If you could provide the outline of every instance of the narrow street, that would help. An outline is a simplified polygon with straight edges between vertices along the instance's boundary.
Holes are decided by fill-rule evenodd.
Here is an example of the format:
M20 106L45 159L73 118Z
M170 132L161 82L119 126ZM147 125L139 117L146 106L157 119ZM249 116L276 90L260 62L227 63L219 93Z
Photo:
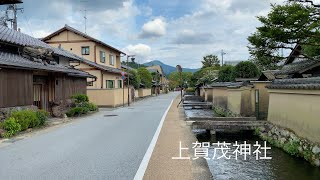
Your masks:
M147 150L162 117L171 102L179 93L171 93L145 99L137 102L128 107L115 109L116 110L103 109L99 112L79 119L58 128L54 128L47 131L15 142L7 146L0 148L0 160L1 164L0 173L0 179L28 179L32 180L45 179L133 179Z

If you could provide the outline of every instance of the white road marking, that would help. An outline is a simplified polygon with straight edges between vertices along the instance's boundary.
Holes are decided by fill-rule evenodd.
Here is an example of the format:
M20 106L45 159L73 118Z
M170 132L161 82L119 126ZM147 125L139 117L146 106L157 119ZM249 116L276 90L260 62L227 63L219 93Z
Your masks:
M144 176L146 170L151 157L152 153L154 149L158 138L162 127L165 119L169 110L172 105L174 100L173 99L163 115L158 127L148 148L141 163L137 172L134 178L134 180L142 180Z

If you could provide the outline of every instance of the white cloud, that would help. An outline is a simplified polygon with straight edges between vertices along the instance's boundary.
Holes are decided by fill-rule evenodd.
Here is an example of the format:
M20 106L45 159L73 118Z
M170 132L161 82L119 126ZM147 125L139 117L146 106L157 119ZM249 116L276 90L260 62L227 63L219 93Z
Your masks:
M213 35L210 33L196 32L192 30L188 29L185 29L180 32L179 32L177 36L173 41L173 43L178 44L205 44L212 43L213 39Z
M156 45L160 48L153 47L153 52L150 58L159 59L171 64L175 64L179 63L186 67L193 67L201 64L196 62L201 62L203 56L211 53L220 56L221 49L223 49L228 53L225 57L225 60L245 60L249 58L249 53L247 47L248 43L247 38L251 33L253 33L260 24L256 17L257 16L270 11L270 3L283 3L283 0L252 1L253 0L199 0L199 7L195 8L192 12L176 19L169 19L166 38L166 44L162 42ZM167 44L174 42L176 49L170 50ZM157 49L169 49L164 52Z
M167 25L164 19L165 18L160 17L159 18L155 18L155 19L150 21L146 23L142 26L142 33L140 35L141 38L151 38L164 36L166 33L166 27Z
M213 10L218 12L220 11L224 11L231 7L232 3L233 0L203 0L202 5L202 10L207 11Z
M151 47L145 44L138 44L134 45L128 45L125 49L124 51L128 54L131 55L136 55L138 59L139 58L148 58L148 57L151 53Z
M140 3L135 0L121 0L117 1L107 0L97 0L98 3L87 3L87 34L101 40L130 54L136 54L141 61L158 59L166 63L173 65L180 64L184 67L188 67L199 68L201 60L203 56L211 53L218 55L222 48L228 53L225 57L225 60L246 60L249 56L247 46L248 44L247 37L254 32L256 27L260 25L255 16L266 15L270 9L270 3L283 3L285 0L267 0L263 1L253 0L192 0L188 1L189 5L186 6L179 4L183 0L165 0L158 2L153 0ZM55 1L45 0L33 0L24 2L25 15L29 18L29 23L25 22L22 16L19 17L19 26L24 32L37 37L42 37L62 27L66 24L76 28L81 31L84 31L84 26L83 11L85 4L76 3L77 0L59 0ZM38 8L33 4L36 4L43 8ZM160 5L165 3L165 7Z
M120 49L126 46L128 40L132 35L136 26L136 16L140 14L140 11L134 2L134 0L121 0L114 2L111 0L99 0L95 3L90 3L91 1L87 3L87 34L115 47ZM67 24L83 32L84 32L84 18L83 5L75 0L58 0L53 2L49 0L36 0L32 1L27 1L23 3L25 12L24 14L18 14L19 21L18 25L23 32L38 38L44 37L61 28L66 24ZM39 9L35 4L39 4L40 7L44 7Z

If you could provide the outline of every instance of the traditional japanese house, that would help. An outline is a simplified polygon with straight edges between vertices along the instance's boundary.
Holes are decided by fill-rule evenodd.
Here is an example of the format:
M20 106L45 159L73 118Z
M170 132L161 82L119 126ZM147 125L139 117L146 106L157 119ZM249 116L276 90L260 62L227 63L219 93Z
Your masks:
M126 54L120 50L91 36L67 25L65 26L42 39L45 42L49 44L53 47L62 47L68 51L86 59L78 65L75 64L75 68L85 71L97 77L96 82L88 81L87 86L87 93L92 102L101 107L113 107L122 106L123 104L127 104L128 98L131 102L132 98L128 97L128 88L125 88L121 74L122 70L120 58ZM129 89L129 96L132 97L133 93Z
M293 78L298 78L315 77L319 77L320 75L320 61L317 59L312 59L305 57L302 53L302 47L299 45L297 45L286 60L282 69L274 73L276 79Z
M73 95L79 93L86 94L86 89L87 79L94 81L95 77L86 72L76 69L70 65L70 62L78 62L84 60L83 59L60 48L54 48L38 39L0 25L0 111L4 109L26 108L36 106L40 109L51 111L53 106L56 106L66 102Z

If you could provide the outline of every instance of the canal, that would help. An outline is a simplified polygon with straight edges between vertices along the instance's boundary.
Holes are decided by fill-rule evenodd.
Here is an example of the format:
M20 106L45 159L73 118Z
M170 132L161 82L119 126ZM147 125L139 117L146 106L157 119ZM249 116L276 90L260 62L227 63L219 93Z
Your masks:
M311 165L303 159L291 156L281 150L268 144L266 145L272 149L267 151L267 157L272 157L272 160L256 160L256 155L247 156L247 160L244 160L243 157L233 158L228 159L224 158L216 159L222 155L222 151L214 151L214 147L210 147L209 152L209 157L213 157L215 153L216 158L207 160L209 167L214 179L220 180L229 179L264 179L268 180L272 179L307 180L320 180L320 169ZM208 142L215 143L224 141L233 144L237 140L239 145L245 141L249 144L255 144L257 140L263 146L263 141L254 135L252 131L246 131L238 133L218 133L215 135L211 135L205 131L199 130L194 131L199 142ZM235 155L231 153L236 150L236 146L230 146L229 155Z

